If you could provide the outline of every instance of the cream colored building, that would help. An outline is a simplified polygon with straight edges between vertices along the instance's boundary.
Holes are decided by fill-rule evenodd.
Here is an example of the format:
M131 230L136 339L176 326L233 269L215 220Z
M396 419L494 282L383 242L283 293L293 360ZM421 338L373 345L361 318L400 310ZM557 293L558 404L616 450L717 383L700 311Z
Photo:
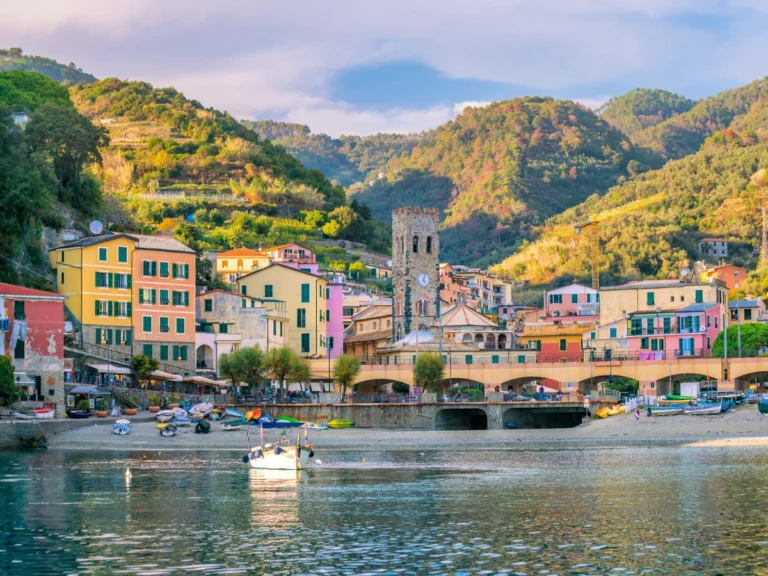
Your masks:
M344 353L355 356L363 364L374 363L377 349L390 343L392 336L392 307L390 303L383 305L370 305L353 316L351 325L344 332Z
M238 278L255 270L268 266L271 262L270 256L262 252L246 248L238 248L216 254L216 272L221 275L224 281L230 284L235 284Z

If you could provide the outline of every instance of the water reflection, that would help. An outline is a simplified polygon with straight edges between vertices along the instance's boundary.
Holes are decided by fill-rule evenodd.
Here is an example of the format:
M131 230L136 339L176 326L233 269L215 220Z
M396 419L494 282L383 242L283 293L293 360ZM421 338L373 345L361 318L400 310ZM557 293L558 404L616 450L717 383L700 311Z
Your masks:
M0 574L168 574L201 573L296 574L600 574L609 573L724 574L765 573L768 568L768 514L758 500L768 478L768 449L709 450L657 448L576 451L377 452L364 454L330 452L313 472L257 471L244 466L236 453L202 455L150 453L146 462L136 453L49 452L8 454L0 461ZM129 484L125 477L126 466L133 472Z

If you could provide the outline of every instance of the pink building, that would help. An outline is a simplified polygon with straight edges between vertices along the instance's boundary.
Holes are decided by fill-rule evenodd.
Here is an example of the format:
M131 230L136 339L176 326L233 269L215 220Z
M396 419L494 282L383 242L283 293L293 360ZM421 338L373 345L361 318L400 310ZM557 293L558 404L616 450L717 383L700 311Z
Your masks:
M544 304L546 317L579 316L595 316L599 315L599 293L595 289L578 284L573 284L557 289L545 292Z
M684 356L707 357L711 355L712 344L722 328L724 309L723 304L711 303L695 303L675 311L660 310L654 313L647 312L630 314L630 322L628 338L630 353L637 353L641 359L659 359Z
M265 249L261 251L268 256L273 263L279 263L297 269L314 274L318 274L318 266L313 252L297 244L286 244Z
M332 359L338 358L343 352L344 348L343 343L344 325L343 308L344 296L343 292L344 284L344 279L343 275L337 274L332 278L328 278L326 306L327 304L326 317L326 344L329 349L329 354Z

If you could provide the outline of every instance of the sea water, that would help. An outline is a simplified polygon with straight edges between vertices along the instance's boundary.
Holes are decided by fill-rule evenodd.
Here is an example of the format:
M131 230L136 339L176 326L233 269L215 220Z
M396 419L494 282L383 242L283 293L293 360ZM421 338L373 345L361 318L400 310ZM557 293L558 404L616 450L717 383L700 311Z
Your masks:
M768 572L768 508L762 500L768 486L768 450L757 448L702 449L664 447L590 450L322 452L322 465L300 474L250 471L237 452L146 452L50 451L4 453L0 461L0 573L4 575L69 574L270 574L274 575L583 574L748 574Z

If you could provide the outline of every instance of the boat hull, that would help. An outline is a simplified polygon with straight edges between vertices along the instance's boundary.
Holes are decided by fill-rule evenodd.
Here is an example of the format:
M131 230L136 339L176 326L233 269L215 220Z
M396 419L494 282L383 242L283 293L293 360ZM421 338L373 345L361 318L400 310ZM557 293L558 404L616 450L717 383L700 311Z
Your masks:
M156 416L157 421L161 423L166 423L171 421L174 417L174 412L171 410L163 410L165 411L158 412Z
M699 406L687 408L684 410L685 414L690 415L712 415L721 413L723 407L719 404L714 406Z
M66 413L69 418L74 419L84 419L92 417L92 413L88 412L87 413L81 412L71 411L67 411Z
M764 401L762 400L758 402L758 409L761 414L768 414L768 401Z
M684 413L684 409L682 407L678 409L652 409L652 416L667 416L676 415Z
M296 455L296 446L281 447L280 453L276 455L273 451L263 452L261 457L256 456L256 452L252 452L249 460L249 464L252 469L261 470L298 470L305 467L308 464L310 451L308 448L302 447L298 457Z

